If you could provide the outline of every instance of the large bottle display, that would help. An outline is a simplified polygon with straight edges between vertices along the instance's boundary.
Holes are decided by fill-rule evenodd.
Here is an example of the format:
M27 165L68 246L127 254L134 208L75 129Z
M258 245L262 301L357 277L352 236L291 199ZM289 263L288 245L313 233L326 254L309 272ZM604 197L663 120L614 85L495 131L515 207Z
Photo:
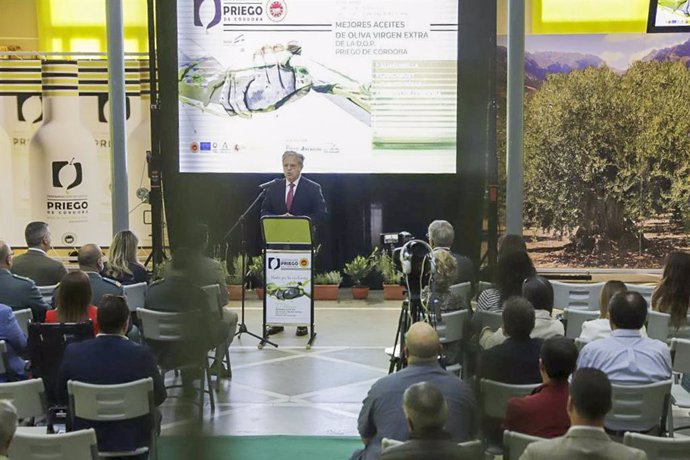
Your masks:
M0 84L0 131L4 131L8 139L0 142L0 159L4 176L0 190L0 219L0 237L14 246L25 246L24 227L31 217L29 178L30 174L28 159L29 144L42 119L41 92L41 60L0 60L0 72L2 76ZM8 149L6 142L10 143Z
M32 220L45 220L51 227L54 244L58 246L78 246L85 243L109 244L111 229L108 221L103 221L94 210L104 199L100 182L107 179L100 176L94 138L81 121L78 88L78 67L76 61L44 61L42 68L43 122L31 141L29 151L29 162L31 173L31 192Z

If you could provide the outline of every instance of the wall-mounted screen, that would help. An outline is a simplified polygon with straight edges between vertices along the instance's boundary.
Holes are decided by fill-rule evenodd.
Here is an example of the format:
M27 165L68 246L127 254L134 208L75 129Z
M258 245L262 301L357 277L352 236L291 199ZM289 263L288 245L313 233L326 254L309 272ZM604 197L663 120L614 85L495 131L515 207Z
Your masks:
M649 17L647 27L647 32L690 32L690 0L650 0Z
M179 95L179 152L181 172L239 173L268 173L280 171L280 155L288 149L306 154L309 173L456 173L458 0L436 0L429 2L405 0L177 0Z

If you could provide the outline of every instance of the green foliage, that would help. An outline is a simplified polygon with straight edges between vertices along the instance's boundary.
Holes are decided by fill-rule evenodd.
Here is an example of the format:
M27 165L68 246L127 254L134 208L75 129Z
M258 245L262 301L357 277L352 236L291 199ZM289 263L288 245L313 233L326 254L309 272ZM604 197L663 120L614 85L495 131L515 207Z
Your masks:
M156 281L164 278L166 273L169 269L170 264L171 260L166 258L161 261L156 267L153 272L152 277L152 281Z
M316 274L314 277L314 284L323 285L338 285L342 282L342 278L341 274L337 271L331 271L329 272Z
M258 255L250 259L249 272L257 281L263 285L264 281L264 264L262 255Z
M552 74L527 103L525 114L525 212L528 222L549 230L568 232L578 229L579 234L613 241L639 228L642 220L653 215L686 206L690 196L690 140L686 123L690 118L690 72L683 63L637 62L622 76L607 68L590 68L565 74Z
M233 257L232 262L233 269L231 274L227 274L226 280L228 284L235 285L242 285L243 255ZM221 263L225 269L226 271L225 263Z
M402 272L397 269L394 262L392 258L389 254L385 252L381 252L376 259L376 264L375 262L376 269L382 276L385 284L398 284L402 276Z
M346 263L343 272L351 278L355 286L358 287L362 286L363 279L371 272L375 265L376 253L376 249L367 257L361 256L357 256L350 262Z

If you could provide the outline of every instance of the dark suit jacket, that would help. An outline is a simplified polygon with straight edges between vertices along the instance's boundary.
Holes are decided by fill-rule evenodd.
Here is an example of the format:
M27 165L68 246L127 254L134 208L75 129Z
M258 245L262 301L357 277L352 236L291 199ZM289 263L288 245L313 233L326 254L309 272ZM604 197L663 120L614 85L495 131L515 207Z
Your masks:
M380 457L381 460L474 460L458 446L457 442L453 441L448 433L443 432L427 435L422 438L411 433L410 440L400 445L391 447L383 451Z
M509 337L505 342L482 352L480 356L478 373L479 377L510 384L533 384L542 382L538 364L540 357L540 351L543 341L539 339L516 340Z
M32 310L33 320L39 322L43 322L45 318L45 313L50 307L44 300L35 283L30 279L11 273L6 269L0 269L0 303L10 306L14 310L19 310L29 308Z
M324 219L327 212L326 204L319 184L301 175L293 200L292 207L290 214L297 216L308 216L312 221L313 225L317 225ZM261 216L272 215L282 215L287 213L285 192L286 184L286 179L282 179L269 187L265 195L262 205L261 212Z
M124 293L122 286L119 282L112 279L106 278L95 272L85 272L89 279L91 287L92 293L91 305L94 305L98 307L102 305L102 297L106 294L119 295L123 295ZM53 295L52 302L52 306L57 307L56 300L60 286L58 285Z
M18 256L13 259L12 272L21 276L27 277L33 280L37 286L50 286L58 284L67 273L66 269L62 263L36 250L28 250L27 252Z
M567 382L558 384L542 385L534 390L531 395L519 398L511 398L507 403L504 427L509 430L545 438L551 438L564 435L570 427L570 421L566 409L569 391Z
M59 401L65 403L67 399L67 380L73 380L94 384L119 384L152 377L154 384L154 403L159 405L166 399L167 393L154 356L148 348L118 336L102 336L93 339L68 345L64 354L57 381L57 393ZM148 445L151 424L153 420L149 417L141 417L130 421L120 422L103 422L95 423L77 418L71 430L76 430L95 427L99 450L109 451L129 450Z

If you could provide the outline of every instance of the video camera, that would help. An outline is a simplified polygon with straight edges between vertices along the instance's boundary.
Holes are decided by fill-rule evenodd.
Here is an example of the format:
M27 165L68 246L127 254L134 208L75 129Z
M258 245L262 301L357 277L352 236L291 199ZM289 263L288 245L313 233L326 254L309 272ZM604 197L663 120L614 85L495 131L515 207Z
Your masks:
M420 300L422 289L428 285L434 270L434 263L432 255L432 249L427 242L421 240L415 239L411 233L404 231L397 233L381 233L381 243L385 246L389 246L392 254L392 258L398 270L402 272L405 278L405 283L408 289L408 299L413 302Z

